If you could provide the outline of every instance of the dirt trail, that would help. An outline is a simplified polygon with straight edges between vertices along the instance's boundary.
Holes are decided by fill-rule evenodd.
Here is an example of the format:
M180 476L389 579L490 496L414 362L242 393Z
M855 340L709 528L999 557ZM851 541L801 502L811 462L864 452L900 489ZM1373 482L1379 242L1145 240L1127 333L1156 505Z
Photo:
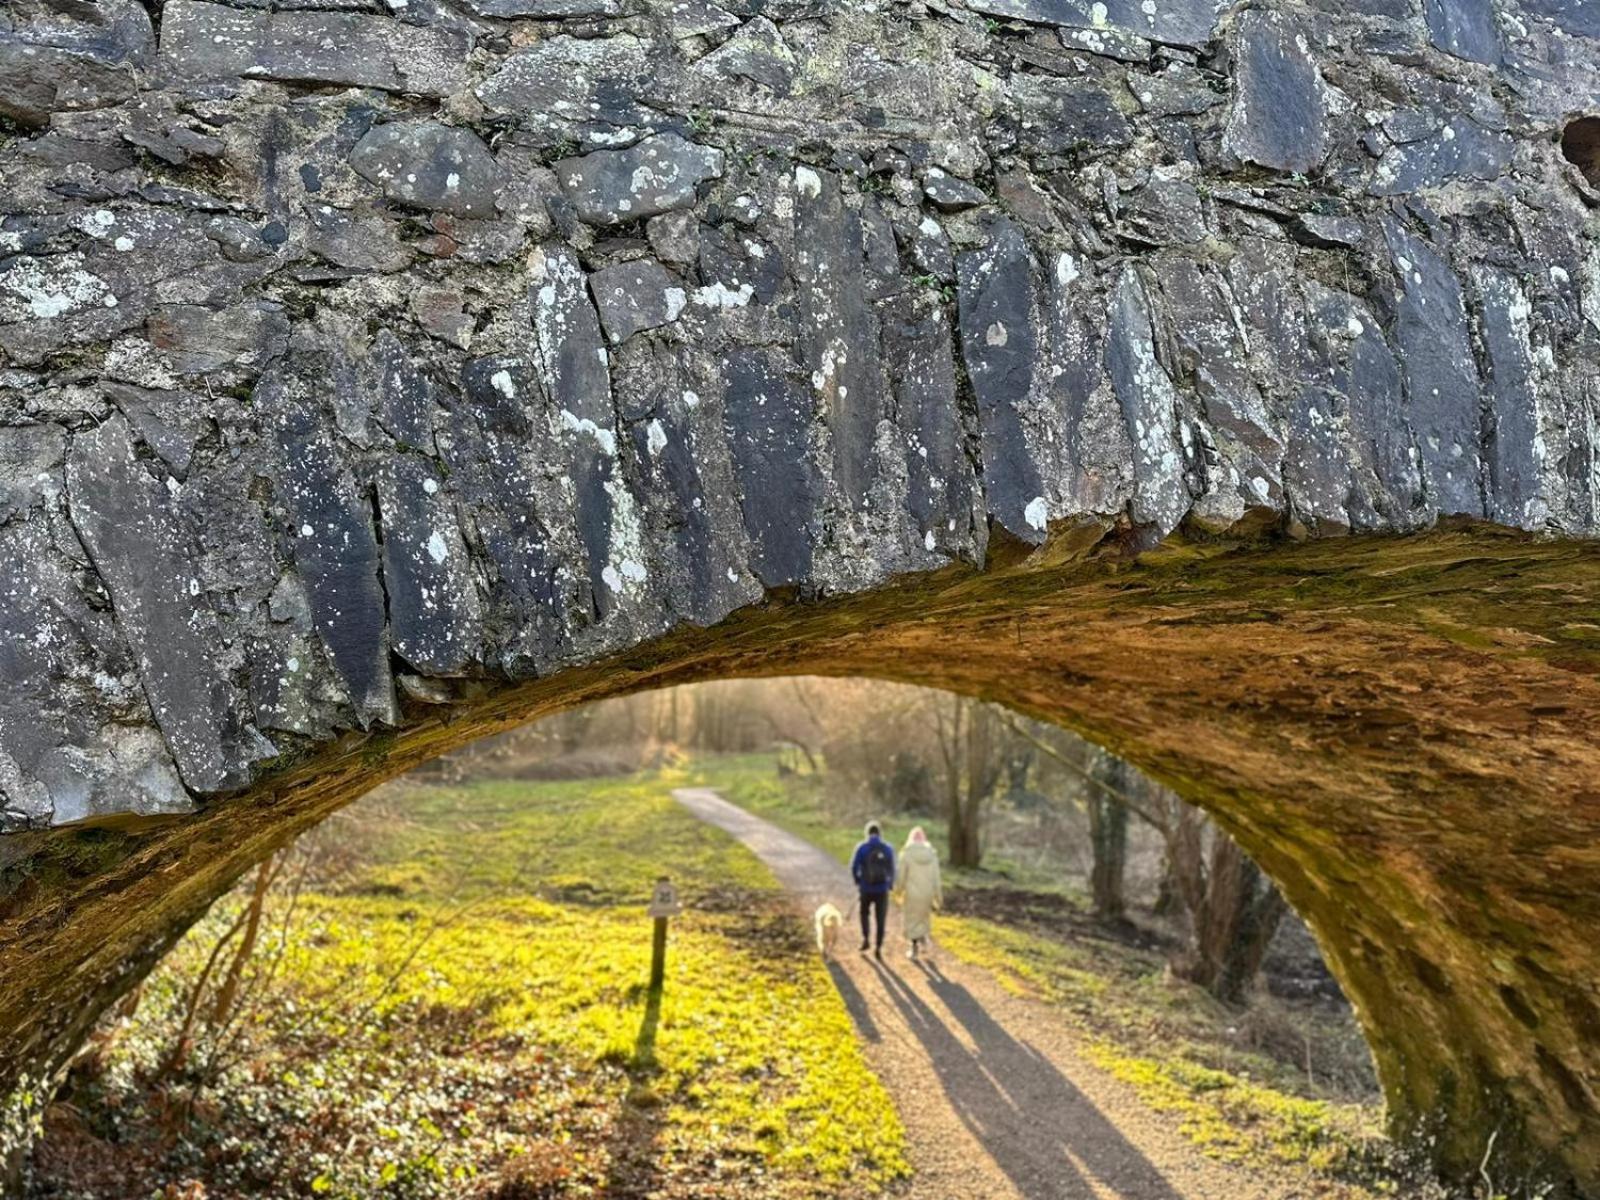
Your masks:
M1287 1200L1339 1194L1342 1190L1243 1171L1207 1159L1166 1120L1141 1104L1129 1088L1079 1057L1060 1018L1045 1007L1002 990L987 973L940 953L935 963L911 963L892 916L883 964L859 953L853 886L845 868L824 851L721 799L710 789L677 789L673 797L693 814L733 835L761 857L808 915L825 898L847 913L847 925L830 970L867 1049L869 1060L892 1095L906 1125L915 1175L908 1194L917 1200Z

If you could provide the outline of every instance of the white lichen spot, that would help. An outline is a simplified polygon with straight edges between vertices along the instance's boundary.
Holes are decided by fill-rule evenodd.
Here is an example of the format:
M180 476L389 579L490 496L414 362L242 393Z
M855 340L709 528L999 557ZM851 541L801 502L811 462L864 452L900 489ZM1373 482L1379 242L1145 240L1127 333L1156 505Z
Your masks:
M647 426L647 449L652 456L656 455L667 446L667 437L664 429L659 419L652 419Z
M1080 272L1074 256L1065 252L1058 256L1056 267L1056 276L1059 284L1063 286L1070 285L1080 277Z
M713 284L697 288L694 295L694 302L702 307L730 309L747 306L754 295L753 287L749 283L741 284L734 291L719 281Z
M925 549L930 552L936 550L936 541L935 536L932 530L925 531L924 543Z
M685 289L675 286L665 289L664 296L666 307L666 318L668 322L674 321L681 315L688 303L688 298Z
M1352 314L1347 321L1346 329L1349 335L1353 338L1359 338L1363 336L1365 328L1362 322Z
M427 543L427 549L429 556L435 564L443 564L449 556L449 548L443 536L437 531L432 531Z
M569 410L563 409L560 415L560 420L563 427L572 432L586 434L594 438L602 451L610 456L616 453L615 437L612 430L599 426L589 418L580 418Z
M300 536L305 537L312 537L314 534L314 528L309 524L303 524L300 528Z
M800 194L814 198L820 197L822 186L822 180L816 171L806 165L797 165L795 169L795 183L796 189Z
M124 235L116 238L113 244L115 249L119 252L125 253L134 249L135 243L132 238Z
M692 409L697 407L700 403L700 398L696 392L692 390L685 390L682 395L685 406Z
M509 399L516 399L517 392L514 382L508 371L502 369L491 376L490 381L491 385Z
M1024 511L1024 519L1031 528L1042 531L1047 528L1049 516L1047 499L1039 495L1029 502Z
M985 332L985 341L989 346L1002 347L1006 345L1008 340L1008 333L1003 323L998 321L991 324Z
M439 488L438 482L430 478L424 480L422 485L425 493L432 495L438 492Z

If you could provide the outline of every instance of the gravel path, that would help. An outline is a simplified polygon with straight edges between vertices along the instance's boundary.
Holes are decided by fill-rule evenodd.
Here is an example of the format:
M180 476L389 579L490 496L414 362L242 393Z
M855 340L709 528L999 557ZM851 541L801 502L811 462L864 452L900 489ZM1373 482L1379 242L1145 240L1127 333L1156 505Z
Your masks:
M894 933L894 917L882 965L857 952L853 886L847 870L826 852L725 801L710 789L678 789L672 794L689 812L735 836L762 859L808 914L828 898L848 915L838 957L828 966L879 1076L894 1098L908 1133L910 1156L916 1172L908 1193L915 1200L1283 1200L1342 1194L1344 1189L1245 1172L1207 1159L1164 1118L1145 1107L1128 1087L1078 1057L1070 1033L1047 1007L1003 991L986 972L940 954L936 963L913 964L904 957L905 942Z

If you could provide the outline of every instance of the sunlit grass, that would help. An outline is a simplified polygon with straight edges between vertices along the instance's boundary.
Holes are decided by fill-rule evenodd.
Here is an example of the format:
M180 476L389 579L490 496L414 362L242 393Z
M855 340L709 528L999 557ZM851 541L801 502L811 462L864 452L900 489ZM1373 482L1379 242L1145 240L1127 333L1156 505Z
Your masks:
M671 800L669 776L573 783L482 782L450 787L403 785L387 790L383 818L356 826L360 845L354 867L304 890L286 939L274 944L274 1004L251 1013L250 1058L215 1080L201 1110L245 1104L310 1129L327 1122L331 1105L356 1125L355 1154L296 1159L280 1169L307 1172L259 1195L309 1192L339 1198L446 1195L493 1157L500 1166L534 1154L558 1160L541 1178L575 1180L562 1195L589 1195L575 1181L604 1174L609 1142L637 1111L649 1154L664 1164L691 1159L791 1180L783 1195L834 1194L842 1182L868 1195L907 1173L903 1131L892 1102L865 1063L845 1008L799 922L780 905L778 885L760 861L727 835L694 819ZM148 1108L139 1080L155 1078L194 979L242 901L235 893L182 942L151 978L143 1007L114 1043L99 1085L116 1122L132 1131ZM664 993L653 1001L648 991L652 922L644 909L658 875L673 877L687 910L672 922ZM223 1146L246 1161L283 1163L276 1150L235 1132L225 1111L204 1130L191 1126L197 1156ZM502 1080L571 1079L548 1105L525 1083L492 1115L484 1102Z

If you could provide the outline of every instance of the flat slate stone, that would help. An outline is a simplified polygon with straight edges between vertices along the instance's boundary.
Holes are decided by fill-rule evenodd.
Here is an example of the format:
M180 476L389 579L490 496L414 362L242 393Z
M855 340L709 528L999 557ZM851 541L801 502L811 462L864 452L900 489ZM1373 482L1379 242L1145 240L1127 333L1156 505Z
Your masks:
M481 641L480 613L471 563L458 523L454 502L436 465L423 455L395 454L383 463L377 475L380 517L383 533L383 573L394 651L424 674L449 676L461 673L472 663Z
M589 277L589 284L602 325L611 344L618 345L636 333L665 325L677 319L687 305L687 291L682 281L652 258L618 264L598 270Z
M905 439L904 462L908 485L907 503L927 550L953 554L970 543L977 486L971 460L967 455L957 396L951 330L942 307L910 291L890 299L881 309L885 357L900 365L892 379L897 419Z
M1407 420L1400 367L1373 313L1358 298L1308 281L1305 285L1308 327L1315 342L1326 349L1326 357L1313 356L1313 366L1326 372L1323 391L1336 413L1341 410L1347 431L1353 490L1347 502L1353 528L1410 527L1423 505L1421 472Z
M88 607L75 572L59 556L45 515L0 525L0 555L10 566L0 584L0 823L0 833L79 822L103 816L176 814L192 811L193 804L160 733L154 726L134 659L113 616Z
M942 212L954 213L980 206L988 202L989 197L978 187L966 181L949 175L938 167L928 169L923 179L923 193L930 203Z
M432 382L418 367L398 337L388 329L380 329L374 340L371 355L377 374L378 419L401 447L432 453L435 446L434 429L441 410Z
M1034 545L1044 541L1049 511L1039 468L1028 443L1023 414L1032 400L1039 355L1036 302L1036 265L1024 236L1013 222L1001 218L990 227L986 246L957 256L959 323L963 357L978 404L985 492L990 514L1012 535Z
M968 0L968 9L1002 18L1088 30L1128 33L1154 41L1197 48L1209 42L1215 29L1219 8L1218 0Z
M370 130L355 147L349 158L350 167L364 178L380 187L388 198L413 207L477 218L491 217L496 210L498 193L506 186L507 176L480 138L472 131L426 121L379 125Z
M874 479L874 439L883 404L877 324L865 294L863 229L856 213L846 210L836 173L798 165L795 170L795 257L793 276L798 285L799 332L795 351L802 370L808 374L815 406L822 412L831 435L833 476L852 508L864 508Z
M581 39L563 34L537 42L512 54L475 91L490 112L517 118L525 126L556 139L572 134L582 137L593 131L603 131L606 141L650 125L661 116L637 102L652 75L652 66L641 40L627 33L605 38Z
M284 460L283 492L290 517L294 562L305 584L316 633L353 706L356 721L364 728L376 721L394 723L398 717L393 688L378 545L369 496L363 493L337 450L327 421L304 403L288 395L283 381L270 375L257 388L257 401L275 425Z
M163 67L178 79L193 80L245 77L307 83L340 84L442 97L466 87L470 80L466 63L472 44L469 35L452 30L408 24L385 17L360 13L242 9L194 0L172 0L163 9L160 44Z
M591 302L585 273L572 249L556 244L536 251L529 266L535 340L544 390L554 408L552 424L563 450L573 489L574 518L585 555L595 610L602 620L615 609L624 592L633 592L644 580L644 567L636 549L619 543L617 515L628 510L633 502L620 476L615 408L612 401L608 359L595 306Z
M244 699L217 667L222 651L214 610L195 572L194 552L184 529L169 507L167 493L135 458L128 423L119 414L75 438L68 456L66 475L72 521L115 603L118 620L132 644L140 646L140 675L157 724L187 785L200 792L216 792L247 783L250 764L276 752L257 732L241 730L238 715Z
M1423 8L1431 40L1434 46L1456 57L1490 65L1499 64L1503 59L1503 49L1496 21L1493 0L1424 0Z
M1290 19L1269 10L1253 9L1242 13L1238 21L1233 101L1223 139L1223 149L1240 160L1275 170L1305 174L1317 169L1326 157L1328 146L1326 90L1303 32Z
M1163 538L1178 526L1192 501L1184 481L1184 456L1176 428L1178 400L1173 384L1157 358L1150 305L1136 268L1126 267L1111 295L1106 360L1109 374L1122 407L1133 448L1134 488L1131 514L1137 523L1151 527Z
M813 525L821 491L819 475L809 456L810 401L795 381L786 374L782 357L766 349L737 349L728 356L722 412L733 461L743 523L752 543L751 568L763 585L770 588L803 584L810 579L816 535Z
M648 138L623 150L602 150L580 157L561 160L555 164L558 180L582 221L597 225L627 223L693 205L698 185L723 174L723 152L691 142L673 133Z
M759 16L740 27L731 38L716 50L697 61L694 68L697 73L713 77L744 79L761 86L780 96L791 92L797 67L795 56L772 21L764 16Z
M1515 143L1509 133L1485 128L1465 115L1453 115L1428 136L1406 144L1391 147L1377 164L1369 191L1375 195L1399 195L1461 179L1493 180L1501 177L1509 168Z
M0 426L0 526L44 500L59 493L62 483L60 474L65 460L66 436L64 429L52 424Z
M267 302L253 302L216 310L202 305L176 305L154 311L146 320L145 335L177 373L207 375L226 368L235 368L251 379L286 350L289 338L289 321L278 305Z
M1526 12L1547 18L1568 33L1600 39L1600 5L1596 5L1593 0L1520 0L1520 7Z
M1020 123L1019 142L1029 152L1042 155L1059 154L1085 146L1112 148L1129 145L1132 140L1132 128L1121 109L1108 91L1092 84L1080 84L1049 76L1012 75L1007 91L1017 110Z
M1538 405L1538 371L1531 343L1532 307L1517 275L1497 267L1479 266L1473 275L1481 316L1482 340L1489 357L1489 436L1486 442L1488 514L1492 521L1525 529L1540 529L1549 511L1540 487L1546 444L1545 431L1540 428Z
M516 19L520 18L551 19L582 17L608 17L620 15L622 8L620 0L461 0L466 8L480 16L501 19Z
M1479 477L1481 465L1479 417L1481 393L1460 283L1448 263L1427 244L1393 220L1385 220L1384 231L1401 287L1396 328L1405 388L1406 414L1419 452L1426 495L1440 514L1485 515Z

